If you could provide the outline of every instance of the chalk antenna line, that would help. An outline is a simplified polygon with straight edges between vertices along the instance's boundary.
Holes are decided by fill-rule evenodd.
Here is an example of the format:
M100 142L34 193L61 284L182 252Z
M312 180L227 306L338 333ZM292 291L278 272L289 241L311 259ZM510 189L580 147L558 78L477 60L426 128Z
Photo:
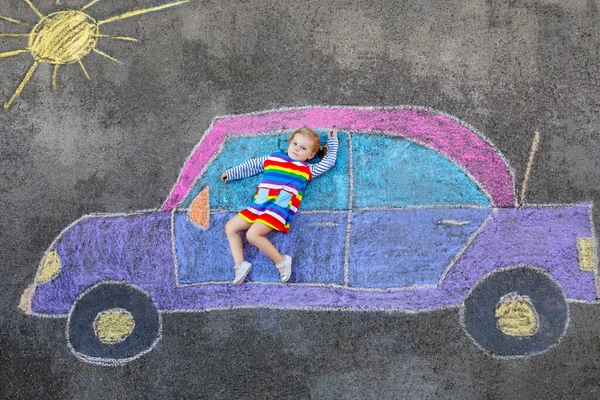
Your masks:
M540 141L541 136L539 131L536 131L534 137L531 148L530 153L529 159L527 165L524 179L523 184L521 190L519 204L519 210L523 207L525 197L527 190L529 179L533 165L535 155L539 149Z
M191 0L184 0L159 6L146 9L143 9L129 12L116 16L111 17L105 20L97 22L99 26L100 25L111 22L128 18L147 13L160 10L189 2Z

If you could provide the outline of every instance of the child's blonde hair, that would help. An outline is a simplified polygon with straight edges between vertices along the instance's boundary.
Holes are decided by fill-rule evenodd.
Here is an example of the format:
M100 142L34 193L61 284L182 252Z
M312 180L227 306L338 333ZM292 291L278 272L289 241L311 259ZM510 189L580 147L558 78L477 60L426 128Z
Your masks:
M287 143L291 143L295 135L298 134L303 136L309 139L313 140L313 152L315 152L315 156L319 158L323 158L327 152L327 146L321 146L320 136L316 132L309 128L304 126L291 133Z

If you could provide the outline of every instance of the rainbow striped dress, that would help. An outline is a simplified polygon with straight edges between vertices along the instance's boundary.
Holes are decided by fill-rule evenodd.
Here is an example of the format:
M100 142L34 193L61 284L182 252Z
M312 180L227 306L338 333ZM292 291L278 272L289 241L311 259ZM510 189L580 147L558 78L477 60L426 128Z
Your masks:
M260 222L278 231L287 232L291 222L300 206L307 183L315 177L327 171L335 164L338 142L337 138L330 138L327 143L328 153L320 162L313 164L294 160L284 153L280 152L249 160L226 171L229 180L239 179L257 174L264 171L264 176L258 186L251 205L237 214L249 223Z
M251 223L260 222L278 231L287 232L291 221L294 217L301 202L306 185L311 178L310 164L300 161L296 161L283 153L275 153L268 156L264 163L264 176L258 187L252 203L249 207L238 213L242 218Z

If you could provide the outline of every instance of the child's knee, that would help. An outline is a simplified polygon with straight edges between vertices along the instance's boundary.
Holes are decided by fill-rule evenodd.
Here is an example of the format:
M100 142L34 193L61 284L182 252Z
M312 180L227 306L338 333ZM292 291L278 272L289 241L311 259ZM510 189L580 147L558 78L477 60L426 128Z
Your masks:
M248 230L246 233L246 239L247 239L249 243L254 244L257 236L252 230Z
M229 220L225 225L224 229L226 233L226 235L236 234L240 231L239 230L233 220Z
M250 243L255 245L257 242L261 237L262 236L252 230L248 230L246 234L246 238L248 241Z

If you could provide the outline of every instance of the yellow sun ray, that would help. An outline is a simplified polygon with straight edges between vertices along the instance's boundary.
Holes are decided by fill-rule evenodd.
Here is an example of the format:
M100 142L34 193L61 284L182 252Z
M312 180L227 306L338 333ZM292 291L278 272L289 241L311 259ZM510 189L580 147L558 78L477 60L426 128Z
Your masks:
M27 37L31 35L29 34L4 34L0 33L0 37Z
M107 38L119 40L129 41L133 41L137 42L139 40L134 38L129 37L125 37L108 35L96 35L96 37L103 38Z
M11 98L8 102L4 104L4 108L5 110L9 108L14 100L18 97L29 80L33 74L38 65L38 61L35 61L26 74L23 80L16 90L12 97Z
M27 24L26 22L18 20L13 18L2 16L0 16L0 19L3 20L17 24Z
M52 80L52 89L55 90L56 90L57 86L57 75L60 64L55 64L53 69Z
M82 61L81 60L80 58L78 61L80 65L82 70L89 81L91 79Z
M38 16L41 19L45 16L39 12L36 7L32 4L30 0L24 0L29 6Z
M82 11L92 6L101 0L94 0L89 3L83 6L80 10Z
M0 58L8 57L31 51L28 49L21 49L19 50L18 50L7 52L0 53Z
M99 50L95 48L92 50L97 53L114 61L118 63L120 62L120 61Z
M189 2L189 0L180 1L159 6L146 9L137 10L129 12L116 16L111 17L105 20L97 22L99 26L100 25L118 20L124 19L151 12L160 10L182 4ZM24 0L27 1L29 0Z

